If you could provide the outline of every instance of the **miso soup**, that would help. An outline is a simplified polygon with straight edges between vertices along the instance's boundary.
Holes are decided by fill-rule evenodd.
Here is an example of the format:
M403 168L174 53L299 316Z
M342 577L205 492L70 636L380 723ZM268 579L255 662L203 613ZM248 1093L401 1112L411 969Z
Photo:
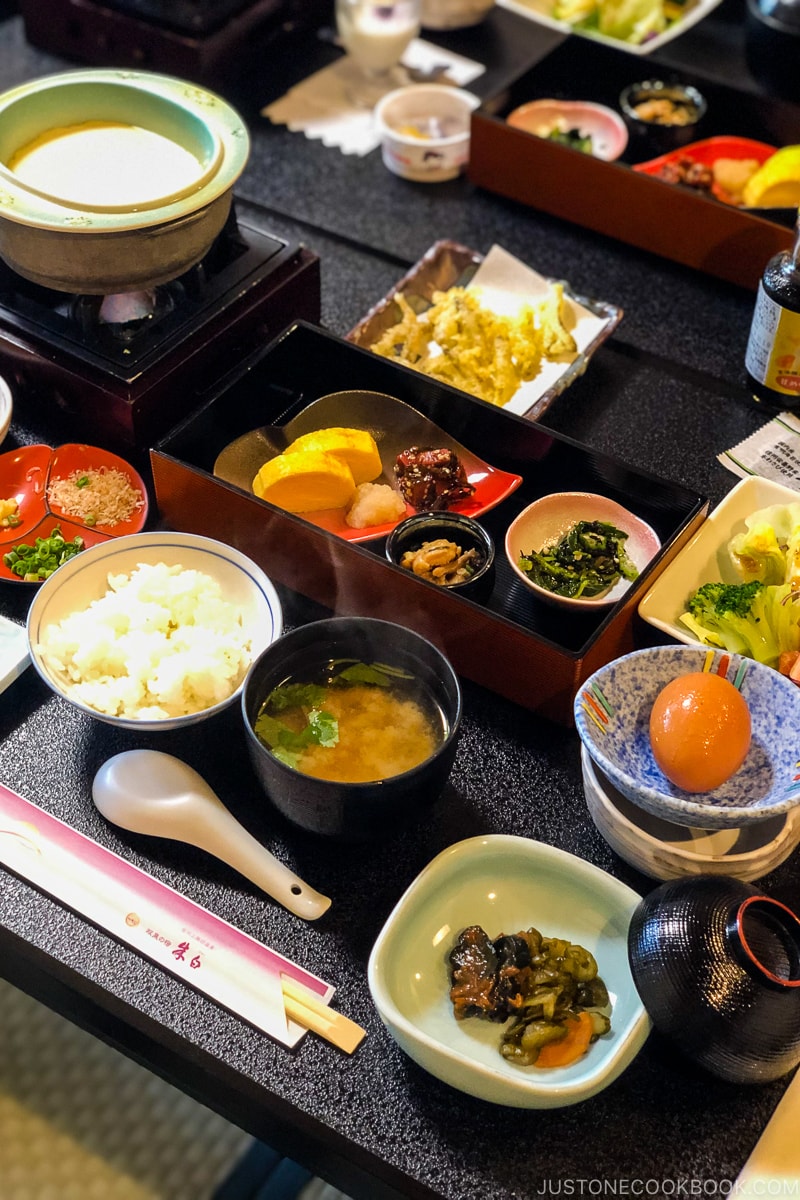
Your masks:
M355 783L373 782L409 771L429 758L443 742L447 733L447 721L427 688L407 670L376 663L369 664L348 659L332 662L314 679L289 678L274 688L260 708L254 724L255 734L279 760L309 776L338 782Z

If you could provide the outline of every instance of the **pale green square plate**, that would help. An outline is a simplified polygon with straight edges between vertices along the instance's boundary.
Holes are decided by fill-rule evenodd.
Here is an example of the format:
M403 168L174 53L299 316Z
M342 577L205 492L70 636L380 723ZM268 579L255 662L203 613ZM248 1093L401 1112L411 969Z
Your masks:
M485 835L461 841L444 850L415 879L391 913L372 950L368 970L369 988L382 1020L401 1048L422 1067L453 1087L490 1102L516 1107L541 1108L565 1106L587 1099L609 1085L631 1062L648 1036L650 1021L635 988L628 964L627 936L630 919L641 898L636 892L591 863L546 844L512 835ZM583 1058L570 1066L553 1069L516 1066L504 1059L499 1052L502 1025L473 1018L456 1022L450 1001L448 955L462 929L481 924L491 939L533 926L546 936L563 936L593 952L612 1001L612 1031L594 1043Z

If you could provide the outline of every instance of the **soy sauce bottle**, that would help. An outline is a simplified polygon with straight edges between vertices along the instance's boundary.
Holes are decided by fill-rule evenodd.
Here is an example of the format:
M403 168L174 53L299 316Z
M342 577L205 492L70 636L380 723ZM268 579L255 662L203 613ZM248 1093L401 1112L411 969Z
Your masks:
M745 357L745 367L754 402L771 412L800 411L800 213L798 213L793 247L789 250L781 251L769 260L760 281Z

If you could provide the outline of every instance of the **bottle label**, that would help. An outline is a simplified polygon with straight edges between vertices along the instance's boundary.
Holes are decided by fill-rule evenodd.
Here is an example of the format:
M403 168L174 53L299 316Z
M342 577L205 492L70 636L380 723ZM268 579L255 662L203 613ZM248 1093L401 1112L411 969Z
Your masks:
M745 358L745 365L752 377L762 384L780 393L796 396L800 395L800 314L784 308L770 297L760 283L758 291Z

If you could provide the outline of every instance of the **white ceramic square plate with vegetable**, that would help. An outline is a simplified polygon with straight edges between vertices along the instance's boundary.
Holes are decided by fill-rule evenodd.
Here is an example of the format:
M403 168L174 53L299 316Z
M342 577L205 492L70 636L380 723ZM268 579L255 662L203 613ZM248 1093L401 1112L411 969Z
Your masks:
M684 33L703 19L720 4L722 0L699 0L695 3L672 3L668 0L641 0L637 3L624 4L617 0L597 0L597 4L549 0L497 0L498 5L547 27L569 33L575 33L636 55L648 55ZM554 15L568 12L574 13L574 21ZM618 29L618 33L601 32L601 28Z
M738 482L703 523L695 536L666 568L640 602L638 612L647 623L685 644L698 644L700 638L681 618L687 611L690 597L706 583L742 584L747 579L737 569L729 548L732 539L744 538L748 530L748 521L757 513L774 506L781 510L781 522L791 519L785 510L795 504L800 519L800 492L764 478L752 476ZM798 645L781 645L780 650L800 649L800 602L780 603L785 597L775 590L774 595L776 620L785 636L798 638ZM746 626L728 622L719 626L729 642L726 646L721 640L706 642L754 658L744 647L733 644L733 637L746 634ZM737 544L759 555L759 542L751 537ZM758 656L772 666L778 665L764 649ZM788 588L775 580L769 586ZM766 554L759 569L766 569ZM769 546L762 544L761 551L766 552ZM782 530L780 540L787 540ZM764 639L763 627L758 637ZM779 568L777 551L774 559Z

